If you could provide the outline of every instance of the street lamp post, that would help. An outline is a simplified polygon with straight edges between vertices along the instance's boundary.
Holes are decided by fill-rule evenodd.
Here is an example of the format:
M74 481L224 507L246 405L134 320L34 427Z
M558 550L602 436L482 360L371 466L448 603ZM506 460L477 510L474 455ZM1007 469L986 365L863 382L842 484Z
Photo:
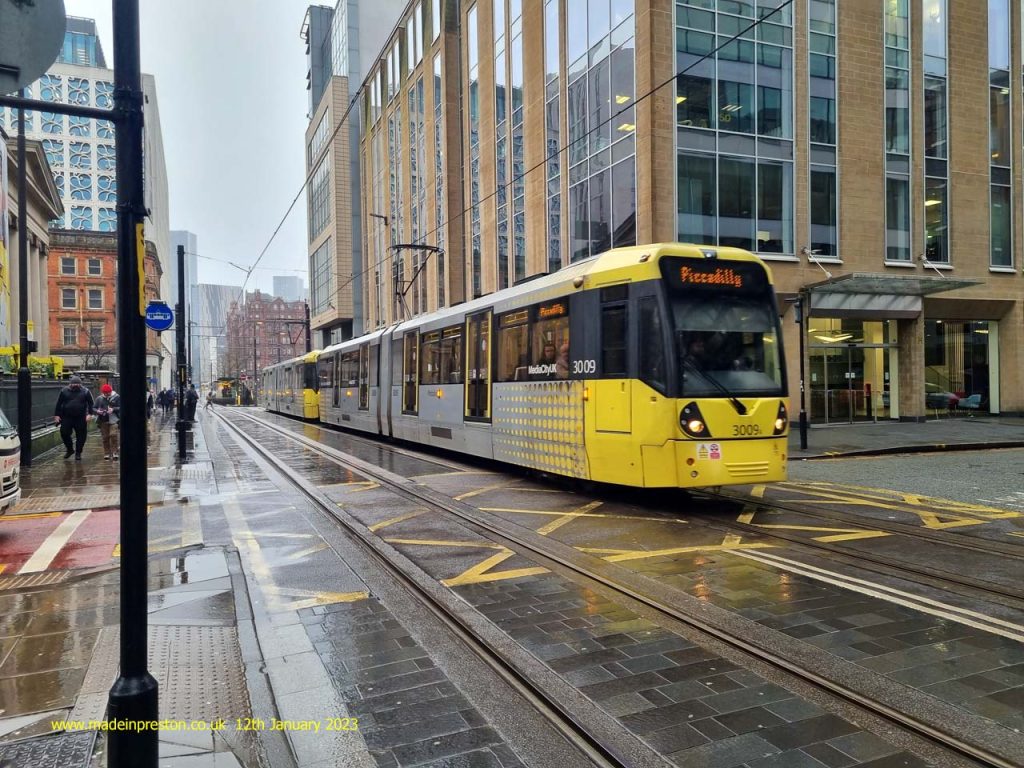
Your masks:
M795 321L799 327L799 360L800 378L799 382L800 394L799 429L801 450L806 450L808 446L808 419L806 410L805 387L805 330L804 321L805 309L804 305L805 295L802 291L794 302Z

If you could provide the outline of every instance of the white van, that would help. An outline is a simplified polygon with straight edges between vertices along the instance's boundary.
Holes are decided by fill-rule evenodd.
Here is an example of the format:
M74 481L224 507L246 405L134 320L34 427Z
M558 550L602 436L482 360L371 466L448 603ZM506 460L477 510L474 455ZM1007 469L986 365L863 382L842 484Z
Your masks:
M5 414L0 409L0 516L15 506L20 499L21 494L20 485L20 443L17 430L9 421Z

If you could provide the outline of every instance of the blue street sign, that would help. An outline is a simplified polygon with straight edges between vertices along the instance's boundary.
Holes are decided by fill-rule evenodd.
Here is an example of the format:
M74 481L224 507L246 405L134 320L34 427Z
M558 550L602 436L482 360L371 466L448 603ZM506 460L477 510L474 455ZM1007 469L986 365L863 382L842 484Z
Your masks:
M174 319L174 315L171 309L165 302L157 301L151 301L148 305L146 310L145 323L151 329L158 332L167 330L173 325Z

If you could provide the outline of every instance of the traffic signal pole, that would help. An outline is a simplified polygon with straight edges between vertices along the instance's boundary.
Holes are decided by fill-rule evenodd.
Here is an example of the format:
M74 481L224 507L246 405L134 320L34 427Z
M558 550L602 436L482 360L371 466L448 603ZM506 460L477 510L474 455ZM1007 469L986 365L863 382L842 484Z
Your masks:
M32 400L30 372L28 366L28 281L30 258L28 252L27 169L25 125L25 108L19 108L18 113L17 157L18 167L18 207L19 292L20 361L17 382L17 425L20 447L20 463L22 467L31 466L32 453L31 446L31 416ZM0 189L0 194L6 192Z
M122 388L120 502L121 559L120 564L120 673L109 692L107 714L112 726L108 731L108 765L112 768L156 767L158 760L158 684L147 668L148 619L147 614L148 565L147 472L147 403L145 304L142 288L145 256L143 174L142 164L143 96L141 85L138 0L113 0L114 62L115 85L113 118L116 129L116 162L118 238L117 302L118 360Z
M177 418L178 456L180 460L184 461L186 457L186 434L188 426L185 417L186 413L184 401L187 370L185 332L185 273L184 245L178 245L177 250L178 296L178 305L175 322L176 334L176 350L177 364L176 368L178 400L177 405Z

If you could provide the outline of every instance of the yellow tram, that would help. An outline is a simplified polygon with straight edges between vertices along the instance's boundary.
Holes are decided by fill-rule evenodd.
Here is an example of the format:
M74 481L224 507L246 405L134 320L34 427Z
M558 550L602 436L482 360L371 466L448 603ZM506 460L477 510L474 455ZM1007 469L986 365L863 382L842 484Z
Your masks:
M779 317L769 268L752 254L738 249L670 243L615 249L529 282L332 346L319 353L317 377L306 376L306 382L319 385L319 420L346 428L453 450L569 477L637 487L703 487L785 480L788 422L785 369ZM299 415L275 399L267 408L311 419L309 407Z
M313 351L301 356L287 360L265 368L261 372L261 399L267 410L283 413L312 421L318 420L319 411L317 363L320 352Z

